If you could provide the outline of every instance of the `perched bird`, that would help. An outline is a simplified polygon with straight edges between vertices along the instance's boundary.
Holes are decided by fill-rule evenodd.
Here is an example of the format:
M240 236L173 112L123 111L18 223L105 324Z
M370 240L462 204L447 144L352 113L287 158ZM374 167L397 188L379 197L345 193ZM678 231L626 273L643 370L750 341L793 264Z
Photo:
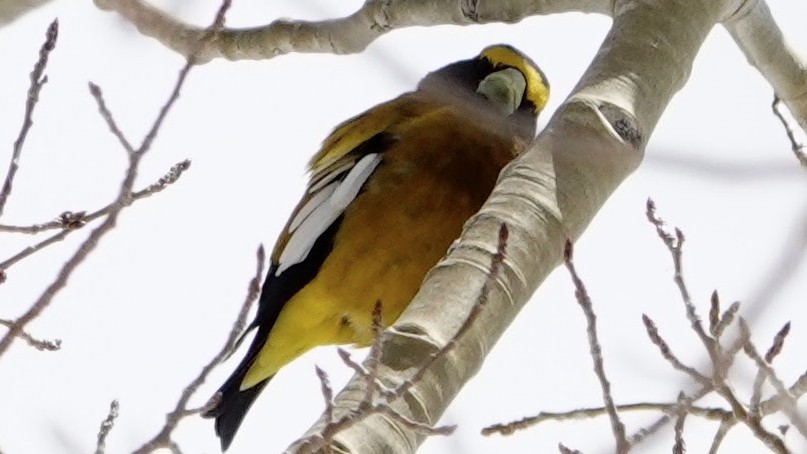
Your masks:
M258 329L245 357L219 391L218 404L204 415L215 418L215 428L224 451L229 447L249 407L280 368L315 346L334 344L368 345L371 341L371 320L376 301L380 301L384 323L394 323L416 293L427 271L437 263L460 233L464 223L487 200L502 168L534 139L537 116L547 102L549 86L542 72L529 58L507 45L494 45L483 50L477 57L450 64L423 77L416 90L381 104L337 126L310 162L310 183L276 243L255 318L247 330Z

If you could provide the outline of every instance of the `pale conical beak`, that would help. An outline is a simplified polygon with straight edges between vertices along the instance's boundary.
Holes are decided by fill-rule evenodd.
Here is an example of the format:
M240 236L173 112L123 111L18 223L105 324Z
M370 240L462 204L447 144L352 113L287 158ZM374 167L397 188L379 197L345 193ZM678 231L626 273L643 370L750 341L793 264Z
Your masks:
M484 78L479 84L476 92L484 96L489 100L506 115L510 115L515 112L521 103L526 89L526 81L521 72L513 68L508 68L493 73Z

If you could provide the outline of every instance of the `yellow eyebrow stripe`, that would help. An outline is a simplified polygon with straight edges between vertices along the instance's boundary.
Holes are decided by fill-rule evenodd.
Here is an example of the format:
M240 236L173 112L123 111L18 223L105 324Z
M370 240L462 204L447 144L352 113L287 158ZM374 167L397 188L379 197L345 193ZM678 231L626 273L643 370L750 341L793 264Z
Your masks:
M480 56L491 62L495 66L505 66L512 67L522 72L527 81L527 93L526 97L535 105L535 112L541 111L545 106L548 100L549 94L549 88L543 76L533 63L513 49L507 46L498 45L489 47L483 50Z

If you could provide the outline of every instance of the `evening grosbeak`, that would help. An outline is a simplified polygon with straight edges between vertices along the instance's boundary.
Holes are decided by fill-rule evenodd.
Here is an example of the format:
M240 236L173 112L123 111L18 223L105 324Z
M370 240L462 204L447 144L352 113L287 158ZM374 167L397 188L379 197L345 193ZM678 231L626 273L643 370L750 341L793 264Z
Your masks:
M215 429L226 451L248 410L263 388L282 367L313 347L332 344L356 344L364 347L371 342L371 318L376 302L380 302L383 322L392 324L414 297L427 271L437 263L461 232L463 224L488 198L501 170L534 139L537 116L547 102L550 87L541 71L529 58L508 45L494 45L483 50L477 57L450 64L423 77L416 90L374 107L336 127L309 164L311 177L307 189L276 243L255 318L247 330L258 329L245 357L219 391L217 404L204 415L215 418Z

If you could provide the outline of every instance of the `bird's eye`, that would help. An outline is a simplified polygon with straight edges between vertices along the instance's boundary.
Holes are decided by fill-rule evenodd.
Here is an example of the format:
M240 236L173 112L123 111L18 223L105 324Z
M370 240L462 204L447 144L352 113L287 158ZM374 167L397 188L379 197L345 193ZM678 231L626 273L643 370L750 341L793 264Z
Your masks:
M510 115L516 111L521 103L526 89L526 80L520 71L513 68L507 68L495 72L484 78L478 85L476 92L484 96L490 101L505 115Z

